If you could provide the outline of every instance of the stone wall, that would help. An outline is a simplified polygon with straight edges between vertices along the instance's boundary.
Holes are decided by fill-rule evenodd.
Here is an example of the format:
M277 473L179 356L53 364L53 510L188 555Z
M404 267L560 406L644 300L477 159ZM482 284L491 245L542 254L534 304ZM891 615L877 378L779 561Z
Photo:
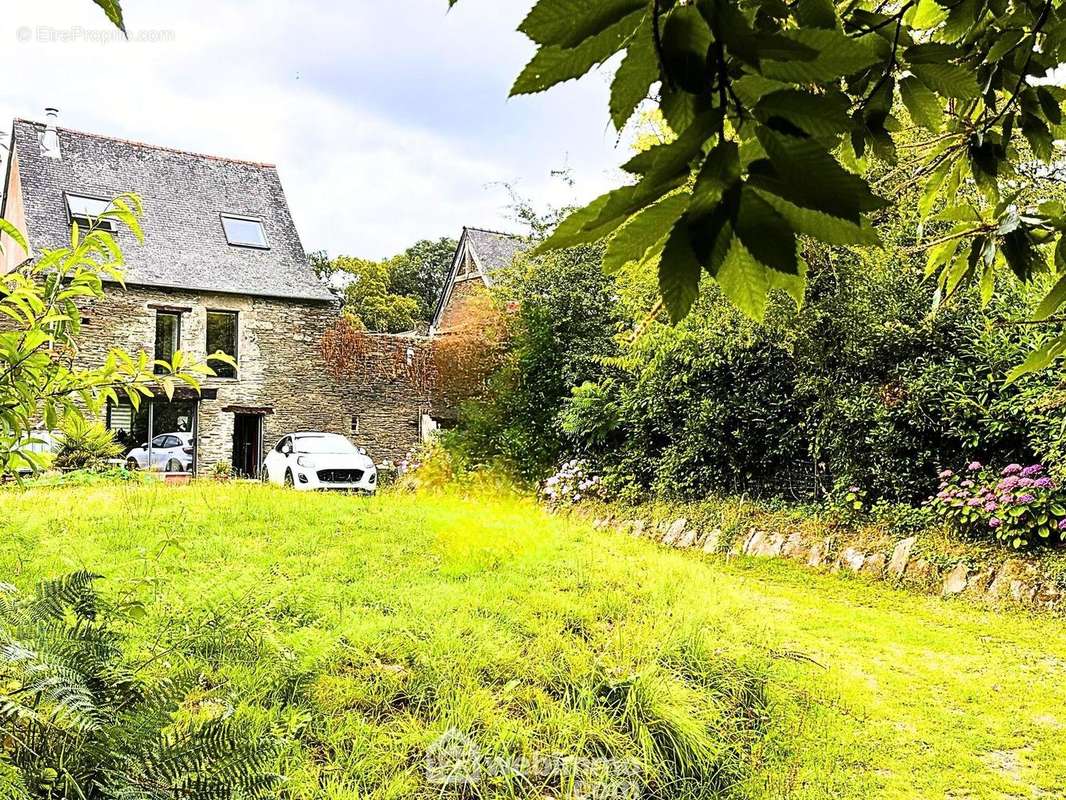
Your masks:
M231 460L234 414L224 410L228 405L270 408L274 412L263 417L264 448L270 447L285 434L298 430L318 430L349 434L349 422L340 388L327 370L318 346L324 332L339 314L333 304L149 288L107 286L104 297L85 307L79 364L86 367L102 364L109 349L118 347L132 353L154 351L156 305L181 309L181 349L195 361L206 357L206 316L208 310L236 311L238 316L238 374L236 378L205 378L203 388L217 390L216 398L200 400L198 424L198 465L201 471Z
M396 463L404 458L422 440L422 415L428 413L431 405L428 374L429 340L423 337L403 335L365 334L361 337L363 347L349 375L339 379L342 402L350 418L350 434L380 463L386 460Z
M712 554L761 558L784 558L813 569L851 573L873 580L887 581L920 591L950 597L964 597L991 603L1008 603L1035 609L1057 609L1066 607L1066 591L1058 578L1047 571L1037 559L1000 556L992 560L959 558L940 553L929 547L925 539L913 536L875 546L842 535L813 537L798 530L770 530L751 526L729 543L719 527L693 525L684 517L654 521L644 517L600 516L593 520L594 527L652 539L668 547Z
M181 309L181 349L196 361L206 357L206 317L208 309L238 312L238 377L204 379L204 389L217 391L217 396L200 399L198 423L198 467L201 472L232 458L234 413L225 408L239 406L273 409L273 413L263 416L264 451L286 434L304 429L341 433L366 449L376 462L401 459L420 439L420 415L430 406L427 394L406 363L408 349L424 358L425 340L390 336L372 337L377 359L357 374L341 379L330 372L320 351L323 334L339 319L339 310L333 304L139 287L107 287L105 296L85 307L80 366L100 365L112 347L132 352L154 352L156 306Z

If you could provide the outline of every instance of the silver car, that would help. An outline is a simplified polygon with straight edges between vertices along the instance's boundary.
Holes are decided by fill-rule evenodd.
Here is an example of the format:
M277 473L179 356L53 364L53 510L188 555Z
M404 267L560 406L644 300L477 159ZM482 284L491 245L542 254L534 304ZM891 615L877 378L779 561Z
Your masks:
M194 450L194 434L186 432L161 433L151 440L151 463L149 467L149 445L145 443L129 452L126 457L126 465L128 469L149 469L168 472L192 472Z

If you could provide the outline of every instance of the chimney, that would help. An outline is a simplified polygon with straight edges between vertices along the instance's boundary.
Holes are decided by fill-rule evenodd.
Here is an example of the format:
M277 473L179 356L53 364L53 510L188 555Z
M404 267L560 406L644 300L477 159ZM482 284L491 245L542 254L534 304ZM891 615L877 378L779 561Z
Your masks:
M41 155L48 158L61 159L61 154L59 138L55 123L58 116L58 109L50 107L45 109L45 113L47 118L46 128L40 137L40 143Z

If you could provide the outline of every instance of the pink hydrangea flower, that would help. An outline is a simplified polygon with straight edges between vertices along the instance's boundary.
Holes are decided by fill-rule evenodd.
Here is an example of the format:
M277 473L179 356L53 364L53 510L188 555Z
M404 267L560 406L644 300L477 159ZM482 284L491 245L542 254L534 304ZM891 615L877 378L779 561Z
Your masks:
M953 476L955 474L949 469L945 469L939 473L938 478L945 480Z
M985 511L990 513L996 511L999 507L997 503L993 501L990 501L985 503L983 507Z
M1036 464L1025 467L1021 472L1022 477L1034 477L1038 476L1043 472L1044 468L1042 464Z
M1012 463L1006 467L1002 470L1002 475L1007 476L1016 475L1022 471L1022 466L1016 463Z
M1002 525L1002 521L998 518L993 517L989 521L989 527L994 529L998 528Z

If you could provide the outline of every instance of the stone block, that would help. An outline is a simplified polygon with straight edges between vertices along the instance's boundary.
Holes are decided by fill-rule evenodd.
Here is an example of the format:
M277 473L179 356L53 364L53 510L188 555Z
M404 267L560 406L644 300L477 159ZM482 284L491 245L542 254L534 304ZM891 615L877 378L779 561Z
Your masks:
M762 546L763 542L766 538L765 532L757 530L755 530L744 546L743 552L748 555L754 555Z
M708 532L703 542L702 549L704 553L715 553L718 551L721 539L721 528L715 528Z
M866 555L855 548L849 547L844 550L840 558L840 566L856 573L860 571L866 559Z
M680 518L667 525L661 539L662 543L669 546L676 546L679 539L684 532L687 525L687 519Z
M947 575L944 580L942 590L942 594L946 596L952 596L960 594L966 589L970 571L966 563L960 561Z
M860 573L874 578L881 579L884 574L887 562L887 557L882 553L875 553L868 556L860 569Z
M909 561L914 546L917 540L916 537L910 537L899 542L894 549L887 569L889 576L898 579L903 576Z
M687 529L678 536L674 544L675 547L687 549L693 547L696 543L699 533L696 529Z
M819 567L823 565L830 552L830 543L827 538L825 541L814 544L811 548L808 554L807 561L808 566L815 567Z
M801 559L805 556L804 546L801 533L797 531L790 534L786 539L781 551L781 555L786 558Z

